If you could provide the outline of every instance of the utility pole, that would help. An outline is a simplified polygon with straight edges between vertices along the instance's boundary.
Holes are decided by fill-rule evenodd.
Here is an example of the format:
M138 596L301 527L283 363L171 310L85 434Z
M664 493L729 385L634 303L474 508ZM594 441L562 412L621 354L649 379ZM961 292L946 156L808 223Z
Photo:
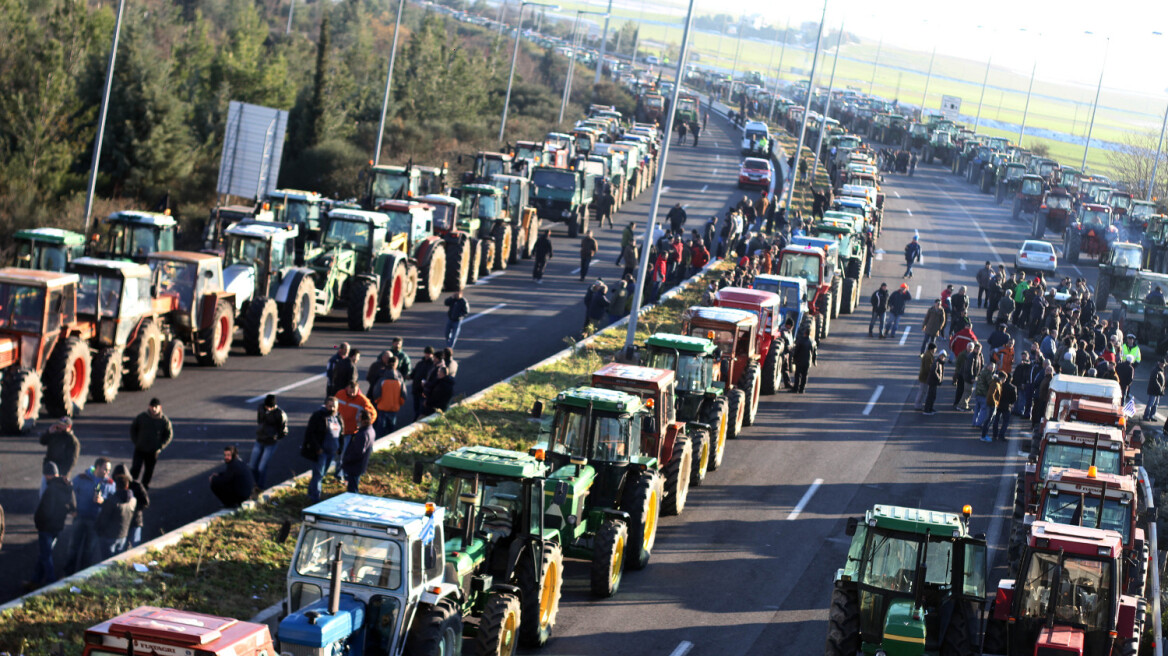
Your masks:
M790 212L794 189L798 180L797 172L805 139L807 121L814 89L814 84L818 61L818 57L820 48L828 0L824 0L823 8L818 28L816 43L805 102L803 117L801 122L799 138L796 152L793 160L795 165L792 172L792 182L788 191L785 208Z
M290 35L291 28L293 20L293 14L294 10L295 0L290 0L286 32L285 31L286 36Z
M84 213L84 220L85 236L89 236L92 212L104 132L108 111L109 97L111 92L121 25L124 12L125 0L119 0L114 32L107 67L107 71L93 152Z
M882 35L879 40L877 49L873 65L873 70L869 87L869 95L873 94L874 81L877 73L879 59L882 47Z
M925 85L921 103L921 116L923 116L926 104L928 89L930 85L934 62L935 58L936 46L934 46L932 52Z
M1154 187L1157 175L1159 161L1161 157L1165 133L1168 128L1168 109L1166 111L1162 127L1158 142L1156 154L1153 164L1151 175L1148 185L1145 200L1152 201Z
M609 0L601 38L601 42L599 52L599 56L595 73L594 84L599 84L601 80L604 59L606 52L607 36L609 28L609 24L612 8L613 0Z
M980 115L982 110L982 106L988 81L988 77L992 62L992 55L987 59L987 63L981 91L979 98L978 108L975 120L974 132L976 133L980 124Z
M788 18L784 31L783 36L782 48L781 48L778 67L776 73L776 79L773 93L772 94L772 101L768 115L768 121L773 121L774 110L776 105L781 76L783 61L785 54L790 25L790 18Z
M1033 87L1034 83L1037 63L1037 59L1035 59L1032 69L1032 74L1030 80L1026 97L1023 115L1018 138L1018 144L1021 148L1028 115L1028 111Z
M378 134L373 160L375 166L379 164L380 155L389 100L391 92L392 78L395 64L396 50L405 0L399 0L391 46L391 50L379 123Z
M1087 168L1087 159L1089 151L1097 109L1101 91L1101 87L1105 69L1109 47L1110 38L1106 37L1105 48L1094 101L1092 108L1090 121L1085 143L1083 158L1080 171L1086 172Z
M820 161L820 156L822 152L823 141L827 126L827 120L830 116L830 110L836 70L840 56L844 24L842 21L837 40L837 47L833 61L832 72L829 78L829 83L828 92L824 108L823 119L820 123L814 162L812 169L812 174L813 178L818 169Z

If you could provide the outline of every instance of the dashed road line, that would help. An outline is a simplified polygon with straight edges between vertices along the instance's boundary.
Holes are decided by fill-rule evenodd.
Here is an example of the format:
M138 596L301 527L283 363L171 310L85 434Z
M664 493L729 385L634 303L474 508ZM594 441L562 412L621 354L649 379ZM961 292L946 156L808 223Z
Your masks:
M898 345L903 346L906 342L907 337L912 327L905 327L901 338Z
M786 520L794 520L798 518L815 493L823 483L823 479L816 478L788 516Z
M263 394L247 399L244 403L256 403L262 400L269 394L273 394L277 395L312 383L325 378L325 374L321 373L304 379L300 381L278 388L267 393Z
M684 656L690 652L694 647L693 643L686 641L682 641L670 654L670 656Z
M875 389L873 393L862 412L862 414L866 416L870 414L874 408L878 400L885 388L883 385L878 385Z
M708 187L708 185L705 185L701 188L700 193L704 193L707 191Z
M893 192L896 197L899 198L901 197L899 193L898 192L894 190Z
M908 208L907 207L905 211L908 213L909 216L913 216L912 210Z
M469 322L496 311L506 306L506 303L501 303L496 305L464 319L463 324L469 323Z
M917 285L916 290L916 298L920 300L922 292L922 287L921 285Z

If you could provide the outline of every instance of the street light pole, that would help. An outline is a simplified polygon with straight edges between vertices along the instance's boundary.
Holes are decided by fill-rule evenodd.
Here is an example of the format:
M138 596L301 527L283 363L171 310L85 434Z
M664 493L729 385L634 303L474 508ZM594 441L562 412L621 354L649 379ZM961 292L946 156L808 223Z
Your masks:
M873 93L874 82L877 72L879 59L882 47L882 35L879 40L877 49L873 65L873 72L870 80L869 91L870 97Z
M836 70L841 52L844 25L842 21L837 40L837 46L833 61L832 71L829 80L829 86L823 114L823 119L820 123L820 127L815 152L814 164L812 168L812 174L813 178L818 169L820 161L820 156L822 152L823 141L827 125L827 119L830 115L830 110Z
M928 89L930 85L934 62L936 49L934 45L932 52L925 85L921 103L921 116L923 117L926 104Z
M1091 114L1087 136L1085 144L1083 158L1080 170L1086 172L1086 165L1097 109L1101 91L1101 86L1105 70L1109 46L1110 37L1106 37L1104 54L1095 96Z
M286 29L286 36L290 34L291 27L292 25L295 0L290 0L289 6L288 19Z
M1028 111L1035 78L1037 62L1037 57L1032 66L1032 73L1029 84L1024 107L1024 113L1022 119L1018 140L1019 147L1022 147L1022 142L1028 116Z
M599 11L577 10L577 16L574 24L571 42L572 47L569 59L569 65L566 76L560 111L557 123L563 122L567 104L569 103L572 86L574 79L575 64L577 52L582 45L583 37L582 33L577 34L579 29L580 17L585 14L600 15L608 16L608 14Z
M785 207L790 212L794 189L797 181L797 171L805 139L806 128L814 87L815 76L818 62L818 58L822 36L828 0L824 0L822 13L818 28L816 43L807 91L803 116L800 129L799 139L795 155L793 160L794 166L791 173L792 181L788 191Z
M785 55L785 50L787 43L787 36L789 32L790 20L788 17L784 31L782 47L780 53L778 68L776 70L776 77L774 89L772 96L772 101L768 115L768 121L773 121L773 116L777 100L778 92L781 79L781 74L782 66Z
M741 43L742 22L740 18L737 27L735 53L734 59L730 70L731 80L733 82L739 60Z
M594 81L594 85L600 83L601 79L604 60L606 52L607 35L609 28L609 23L612 10L612 0L609 0L603 29L599 54Z
M975 122L974 131L976 133L980 124L980 116L988 81L988 77L992 62L992 55L987 59L987 63L983 80L983 84L981 90Z
M375 167L379 163L384 131L395 63L396 50L405 0L399 0L393 36L391 44L391 50L379 123L376 146L373 159Z
M1165 132L1168 127L1168 109L1166 109L1161 131L1158 142L1156 154L1153 164L1151 175L1148 185L1145 200L1150 201L1152 200L1155 182L1157 175L1159 161L1161 157L1163 144L1165 136Z
M638 274L635 284L633 302L628 323L624 351L629 358L633 354L638 315L641 307L647 272L650 247L660 203L660 199L674 127L675 111L670 111L667 116L662 142L658 172L654 185L654 190L642 244L642 250L638 265ZM689 2L676 70L676 78L671 97L670 108L676 108L678 100L687 57L694 7L694 0Z
M556 12L559 8L559 5L548 4L535 2L523 1L520 6L516 29L516 33L507 87L505 95L505 100L501 118L498 141L503 142L509 106L509 101L511 93L519 45L520 37L522 32L523 10L528 6L538 6L551 9Z
M84 221L85 233L88 238L89 232L97 177L99 166L104 130L108 112L109 97L111 92L121 25L124 11L125 0L119 0L114 32L108 61L106 78L103 90L102 103L100 110L89 179L84 214Z

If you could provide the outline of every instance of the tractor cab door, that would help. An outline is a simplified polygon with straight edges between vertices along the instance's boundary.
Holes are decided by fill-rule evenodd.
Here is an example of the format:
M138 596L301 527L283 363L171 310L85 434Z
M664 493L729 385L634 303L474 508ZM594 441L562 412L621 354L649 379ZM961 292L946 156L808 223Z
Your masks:
M971 540L961 544L963 552L962 559L961 578L957 582L960 586L962 598L966 601L979 604L984 603L986 598L987 554L987 546L984 540ZM955 574L959 573L955 570Z
M401 619L401 605L398 598L391 596L378 594L371 597L367 607L364 655L369 656L390 656L394 654L395 637L398 632Z
M199 267L198 274L194 282L194 292L191 302L193 313L193 327L203 326L203 312L205 304L201 301L209 295L222 290L223 284L221 275L216 267L208 266ZM209 311L213 311L213 304Z

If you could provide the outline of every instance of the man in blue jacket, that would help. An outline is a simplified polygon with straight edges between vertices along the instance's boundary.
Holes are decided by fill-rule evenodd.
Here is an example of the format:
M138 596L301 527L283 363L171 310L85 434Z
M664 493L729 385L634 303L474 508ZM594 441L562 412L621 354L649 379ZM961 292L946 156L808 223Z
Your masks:
M96 554L98 547L98 538L96 532L96 522L105 499L114 495L116 491L114 482L109 475L111 467L108 458L99 457L91 468L77 475L73 481L73 485L77 508L66 566L66 571L71 574L86 568L96 562Z

